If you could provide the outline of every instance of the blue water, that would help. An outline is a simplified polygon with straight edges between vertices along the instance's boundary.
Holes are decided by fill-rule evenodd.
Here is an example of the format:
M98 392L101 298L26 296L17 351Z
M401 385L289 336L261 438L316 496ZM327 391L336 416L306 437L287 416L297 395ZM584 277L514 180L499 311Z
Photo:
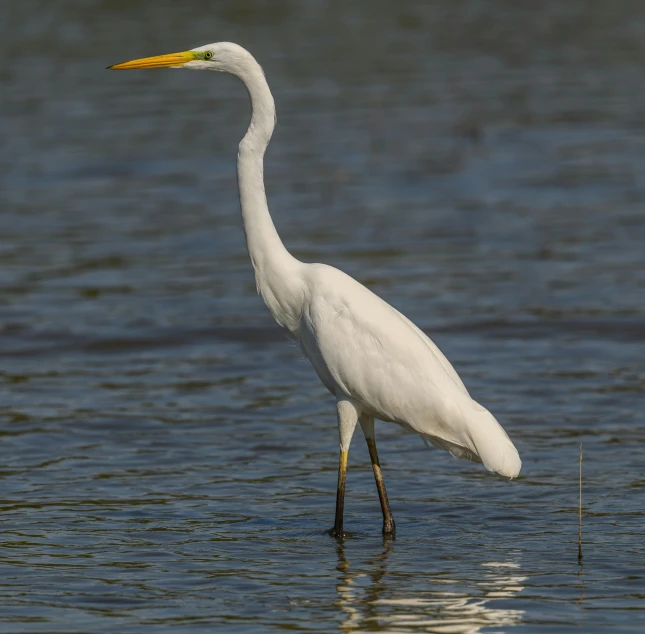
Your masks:
M344 631L464 633L641 632L645 630L645 489L643 403L645 368L645 82L645 6L545 1L539 9L510 2L260 2L42 2L11 3L0 26L0 335L0 632L199 632ZM248 122L247 94L233 78L178 71L107 73L103 67L126 59L184 49L218 39L246 45L262 63L277 101L279 125L266 158L267 190L276 225L287 246L302 260L331 263L358 278L425 329L454 364L474 397L496 413L524 460L521 478L509 483L433 449L395 426L376 423L379 451L397 529L395 541L383 540L379 505L365 443L357 433L350 452L344 540L330 538L336 489L337 434L333 402L299 352L271 320L256 291L240 222L235 179L236 146ZM583 447L583 559L577 560L579 445Z

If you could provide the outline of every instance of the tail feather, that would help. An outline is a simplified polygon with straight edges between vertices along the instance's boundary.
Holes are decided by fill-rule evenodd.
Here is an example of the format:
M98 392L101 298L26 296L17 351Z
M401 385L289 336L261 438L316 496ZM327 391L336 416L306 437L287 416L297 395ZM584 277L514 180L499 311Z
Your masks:
M468 434L477 453L488 470L495 472L504 477L512 479L519 475L522 464L517 450L507 434L492 414L484 408L468 421Z
M482 463L481 458L475 453L466 447L454 443L428 434L420 434L427 447L429 447L429 443L440 449L446 450L447 451L456 458L468 460L472 462Z
M457 458L465 459L475 462L483 463L486 469L507 478L512 479L519 475L522 464L517 450L504 430L491 413L484 408L471 413L466 426L466 436L463 444L458 443L424 433L420 434L425 442L429 442L438 447L447 451Z

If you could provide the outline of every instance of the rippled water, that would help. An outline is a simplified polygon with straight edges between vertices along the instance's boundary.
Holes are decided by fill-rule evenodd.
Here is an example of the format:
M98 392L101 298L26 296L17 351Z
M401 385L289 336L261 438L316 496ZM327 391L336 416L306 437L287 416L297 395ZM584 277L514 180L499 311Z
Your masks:
M638 3L564 2L525 3L463 1L372 3L259 1L169 3L32 1L10 3L0 24L0 203L0 522L0 630L10 632L292 631L474 632L642 632L645 625L645 496L643 404L645 365L645 82L645 7ZM236 145L249 119L244 90L231 78L186 72L106 73L104 66L132 57L174 51L225 38L248 46L263 64L275 95L280 123L267 157L266 176L275 222L287 246L303 260L329 262L352 274L425 327L452 361L475 397L494 411L516 443L524 463L521 477L510 484L436 450L391 425L377 425L381 459L398 530L396 541L382 541L379 506L364 441L357 433L350 454L345 541L330 538L336 486L337 435L333 403L307 363L272 322L255 291L239 217L235 178ZM584 447L583 562L577 560L578 451Z

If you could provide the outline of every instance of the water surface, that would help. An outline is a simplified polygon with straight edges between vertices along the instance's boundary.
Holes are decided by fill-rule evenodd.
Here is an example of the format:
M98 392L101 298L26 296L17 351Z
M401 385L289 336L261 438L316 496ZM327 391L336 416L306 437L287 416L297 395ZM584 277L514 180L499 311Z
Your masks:
M643 410L645 341L645 83L645 9L637 3L542 2L540 10L514 2L225 2L159 3L103 1L50 3L12 2L0 24L0 135L0 437L0 630L9 632L300 631L454 632L642 632L645 625L645 495ZM233 78L177 71L106 73L103 67L129 58L179 50L216 40L235 40L251 49L263 65L276 98L279 125L266 158L267 188L275 222L286 244L300 259L331 263L353 275L425 328L451 360L474 396L493 411L516 443L524 462L521 478L509 483L433 449L394 426L377 423L380 454L398 531L396 541L384 541L367 449L359 433L351 446L346 509L347 540L339 542L326 535L333 521L338 441L333 402L299 352L273 323L256 292L239 219L235 175L236 146L249 119L245 91ZM584 558L577 562L579 444L584 450Z

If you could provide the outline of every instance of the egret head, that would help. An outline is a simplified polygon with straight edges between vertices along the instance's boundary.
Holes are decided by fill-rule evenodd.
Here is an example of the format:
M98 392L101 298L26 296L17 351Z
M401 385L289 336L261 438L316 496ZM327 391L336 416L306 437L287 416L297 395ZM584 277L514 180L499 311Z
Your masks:
M197 70L212 70L237 74L245 67L249 60L253 60L252 56L243 48L233 43L225 42L219 42L198 47L187 51L137 59L109 66L108 69L119 70L155 68L185 68Z

